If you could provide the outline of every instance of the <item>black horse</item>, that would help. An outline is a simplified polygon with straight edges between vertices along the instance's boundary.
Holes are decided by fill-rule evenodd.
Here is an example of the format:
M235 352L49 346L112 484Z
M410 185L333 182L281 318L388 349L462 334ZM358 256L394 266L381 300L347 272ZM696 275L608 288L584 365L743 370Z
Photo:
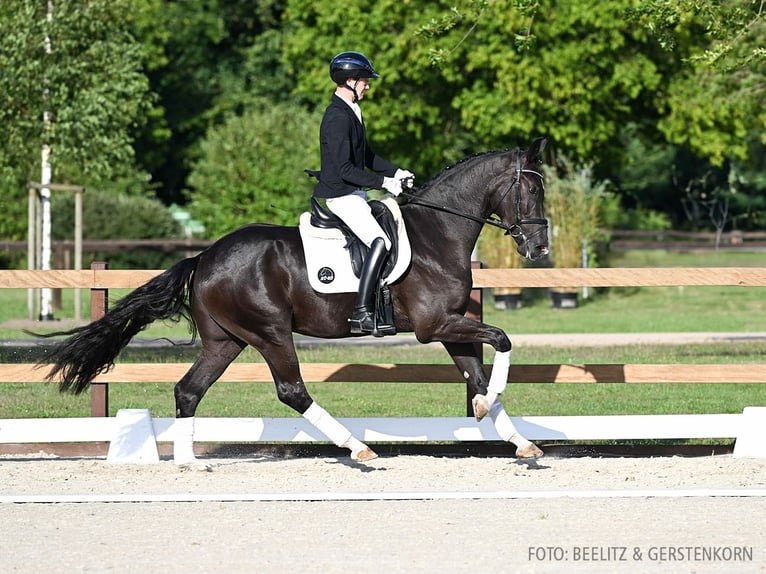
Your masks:
M261 352L271 371L279 399L309 420L335 444L350 449L353 461L368 461L378 456L314 401L303 383L292 336L293 332L321 338L351 337L347 319L352 313L356 294L318 294L309 284L304 253L297 228L254 224L233 231L197 255L180 261L119 301L102 319L64 333L70 337L53 346L44 363L52 364L48 379L59 378L61 391L83 392L95 376L110 369L119 353L137 333L155 320L187 318L202 341L201 355L174 388L176 410L174 458L177 464L195 464L193 449L194 414L204 394L248 344ZM465 317L472 286L471 252L485 222L505 228L517 244L517 252L532 260L548 254L547 224L543 207L544 194L543 179L538 167L547 139L539 138L526 150L492 151L469 157L446 169L411 196L401 209L411 243L412 261L404 277L390 287L394 305L395 328L400 332L414 332L419 342L441 341L469 386L477 419L490 415L501 438L516 445L518 458L542 456L542 451L518 433L497 398L505 388L510 363L511 341L501 329ZM492 372L488 381L474 344L489 344L496 350Z

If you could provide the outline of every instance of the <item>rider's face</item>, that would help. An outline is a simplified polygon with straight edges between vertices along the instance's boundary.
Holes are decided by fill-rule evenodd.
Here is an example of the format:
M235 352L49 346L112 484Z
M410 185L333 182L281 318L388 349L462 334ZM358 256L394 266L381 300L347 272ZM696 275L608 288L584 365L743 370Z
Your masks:
M370 87L368 79L364 78L354 79L352 78L347 80L347 85L351 88L356 90L357 96L359 100L363 99L365 93Z

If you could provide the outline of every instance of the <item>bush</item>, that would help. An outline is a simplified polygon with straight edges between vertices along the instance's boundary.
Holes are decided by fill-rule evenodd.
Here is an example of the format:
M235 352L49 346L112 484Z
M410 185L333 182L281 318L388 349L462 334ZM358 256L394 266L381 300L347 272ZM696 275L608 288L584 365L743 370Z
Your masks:
M319 169L319 150L318 133L321 117L290 105L276 105L262 109L251 110L242 116L233 116L222 125L211 130L201 145L201 154L188 179L191 190L187 192L191 200L189 207L191 214L205 226L207 237L215 238L247 223L258 222L286 225L297 225L300 213L308 208L315 181L308 178L302 170L306 168Z
M546 191L545 196L546 214L551 222L551 255L554 266L560 268L581 267L583 242L587 241L589 252L589 266L595 267L595 245L601 234L600 226L603 218L605 206L612 206L612 194L607 191L608 184L604 181L593 181L591 169L576 169L567 158L561 158L555 166L544 166Z

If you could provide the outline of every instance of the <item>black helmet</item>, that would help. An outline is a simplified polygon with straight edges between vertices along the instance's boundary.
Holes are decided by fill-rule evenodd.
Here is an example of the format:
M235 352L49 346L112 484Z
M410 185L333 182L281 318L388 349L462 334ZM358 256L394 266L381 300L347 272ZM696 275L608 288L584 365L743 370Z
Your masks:
M351 51L340 53L333 58L330 64L330 78L337 84L343 84L347 78L379 78L379 76L375 71L369 59L361 53Z

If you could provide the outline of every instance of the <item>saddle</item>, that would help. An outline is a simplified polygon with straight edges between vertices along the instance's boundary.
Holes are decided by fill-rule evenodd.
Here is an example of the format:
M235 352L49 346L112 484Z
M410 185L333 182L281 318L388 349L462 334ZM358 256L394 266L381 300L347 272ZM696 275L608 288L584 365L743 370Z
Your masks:
M348 227L341 219L326 209L312 195L311 200L310 223L313 227L324 229L337 229L341 231L346 241L345 247L348 251L351 260L351 264L354 275L359 279L365 258L369 249ZM390 241L392 246L381 274L382 278L388 276L394 268L397 262L398 256L399 237L397 224L392 213L386 205L380 201L372 200L369 203L373 216L386 234Z

